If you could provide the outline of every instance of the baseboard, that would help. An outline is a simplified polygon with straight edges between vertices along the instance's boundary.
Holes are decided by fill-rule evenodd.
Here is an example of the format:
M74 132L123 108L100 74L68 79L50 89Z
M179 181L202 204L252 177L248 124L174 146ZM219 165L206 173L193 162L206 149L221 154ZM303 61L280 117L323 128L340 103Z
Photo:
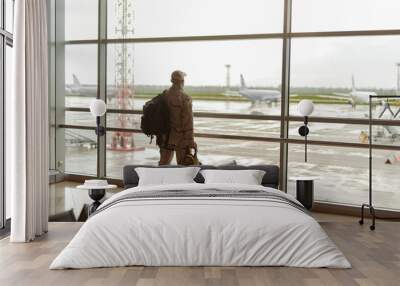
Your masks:
M338 204L325 202L314 202L312 211L315 212L334 214L352 216L356 217L360 217L361 213L361 206L347 205ZM376 208L375 211L377 218L382 219L396 220L400 221L400 211L388 210ZM365 209L364 214L366 218L370 218L371 216L368 210L369 209Z

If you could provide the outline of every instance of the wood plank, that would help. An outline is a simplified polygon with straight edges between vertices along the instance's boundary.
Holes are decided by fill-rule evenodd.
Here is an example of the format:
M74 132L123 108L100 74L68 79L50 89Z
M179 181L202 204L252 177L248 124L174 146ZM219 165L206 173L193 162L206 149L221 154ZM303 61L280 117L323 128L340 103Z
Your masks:
M340 216L336 222L334 216L323 215L323 221L321 225L350 261L354 268L348 270L338 269L315 269L280 267L127 267L92 269L76 270L62 270L52 271L48 269L50 263L80 228L81 223L50 223L50 230L48 234L29 244L12 244L6 239L0 241L0 285L10 286L19 285L83 285L87 286L96 285L174 286L187 285L204 286L225 285L234 286L297 285L301 286L338 285L384 286L398 285L398 273L400 273L400 242L399 222L383 222L379 221L375 232L371 232L366 225L360 227L355 219L347 220Z

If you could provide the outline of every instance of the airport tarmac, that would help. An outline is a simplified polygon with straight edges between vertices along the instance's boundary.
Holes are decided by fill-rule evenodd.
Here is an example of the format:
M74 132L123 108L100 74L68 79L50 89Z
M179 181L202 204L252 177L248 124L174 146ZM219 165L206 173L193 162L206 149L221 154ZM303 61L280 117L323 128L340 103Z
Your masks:
M358 205L368 200L368 149L316 146L308 146L309 162L304 164L304 146L299 144L290 144L289 149L289 177L304 176L316 177L315 186L315 196L316 200ZM279 164L279 144L248 141L196 138L199 148L199 158L203 164L226 164L235 160L238 164ZM374 150L373 173L374 204L379 207L390 209L400 209L400 159L400 152ZM279 137L280 121L274 121L195 118L195 132L200 133L231 134L257 136ZM74 136L94 141L96 136L93 131L66 129L66 171L73 173L95 174L97 149L91 149L89 144L78 144L70 139ZM140 151L117 151L107 150L107 177L122 178L122 166L129 164L157 164L159 156L155 144L149 144L149 138L141 134L134 134L135 146L146 148ZM280 105L258 104L254 107L250 102L236 101L219 101L193 100L193 111L250 114L280 115ZM311 123L309 139L359 143L361 131L368 131L368 126L343 124L325 124ZM368 115L368 106L358 106L354 110L350 105L336 104L316 104L313 116L364 118ZM95 120L88 114L80 112L66 112L66 124L94 126ZM66 97L66 106L87 107L91 98ZM132 128L139 128L140 116L128 115ZM291 138L300 138L297 134L299 123L292 123L289 132ZM109 126L117 127L117 115L108 115L107 122ZM146 99L135 99L134 109L141 109ZM295 194L295 181L289 181L289 192ZM290 115L297 115L296 104L290 104ZM384 138L381 143L399 145L400 143ZM107 143L111 142L112 132L107 134ZM387 159L391 160L393 164L384 164ZM375 127L374 134L379 131L381 127Z

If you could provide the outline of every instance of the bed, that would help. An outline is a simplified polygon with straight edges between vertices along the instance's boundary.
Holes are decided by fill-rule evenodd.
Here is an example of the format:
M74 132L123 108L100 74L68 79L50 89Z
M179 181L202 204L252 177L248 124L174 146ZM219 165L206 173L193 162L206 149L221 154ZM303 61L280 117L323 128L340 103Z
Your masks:
M195 183L142 186L138 186L139 178L135 170L138 166L133 165L124 167L124 181L126 189L106 200L81 228L72 240L50 265L50 269L109 267L140 265L149 266L272 266L350 268L350 263L303 206L291 196L278 190L279 167L275 166L260 165L247 167L239 166L226 166L219 169L256 169L266 171L261 185L205 183L200 172L195 178ZM200 166L203 170L218 168L213 166Z

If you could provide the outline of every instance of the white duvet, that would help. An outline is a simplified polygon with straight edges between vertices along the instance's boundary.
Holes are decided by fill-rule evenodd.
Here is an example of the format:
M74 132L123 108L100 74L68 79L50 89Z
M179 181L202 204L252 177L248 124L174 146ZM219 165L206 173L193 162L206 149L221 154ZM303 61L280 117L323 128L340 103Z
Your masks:
M310 216L295 207L285 204L255 199L211 198L172 198L167 198L135 201L126 201L113 205L93 216L86 222L68 245L51 264L50 269L108 267L135 265L158 266L279 266L351 268L350 264L316 221ZM131 188L115 195L102 204L100 208L131 192L174 190L199 190L214 188L231 190L256 189L286 197L295 202L294 198L277 190L260 186L217 184L181 184L173 185Z

